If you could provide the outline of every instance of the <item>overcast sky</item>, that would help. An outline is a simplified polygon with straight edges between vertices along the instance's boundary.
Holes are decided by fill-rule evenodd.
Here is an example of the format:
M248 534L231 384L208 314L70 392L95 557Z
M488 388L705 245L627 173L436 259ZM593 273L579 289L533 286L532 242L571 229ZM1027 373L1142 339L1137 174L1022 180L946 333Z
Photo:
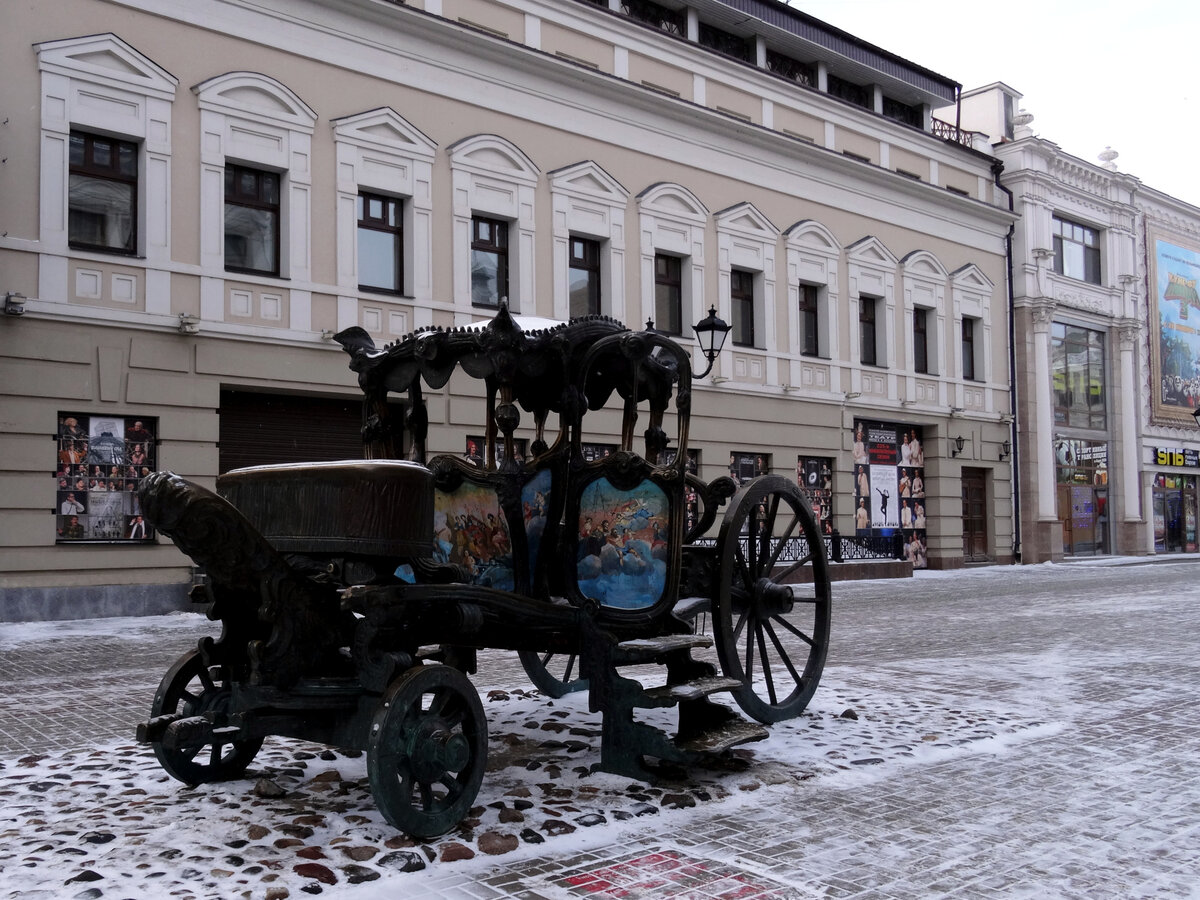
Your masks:
M1022 94L1021 106L1035 117L1030 126L1038 136L1055 142L1066 152L1093 163L1108 144L1120 154L1115 162L1120 171L1136 176L1149 186L1200 207L1200 107L1200 4L1193 0L1094 0L1086 3L1075 0L1018 0L989 4L958 0L790 0L791 6L962 84L964 91L1000 80Z

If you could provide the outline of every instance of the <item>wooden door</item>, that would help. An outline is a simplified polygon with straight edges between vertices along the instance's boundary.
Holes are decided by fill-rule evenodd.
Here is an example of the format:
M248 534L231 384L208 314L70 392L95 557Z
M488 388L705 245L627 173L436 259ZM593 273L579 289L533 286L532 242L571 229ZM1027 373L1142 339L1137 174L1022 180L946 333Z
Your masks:
M963 547L965 561L981 561L989 559L988 552L987 506L986 499L986 478L983 470L973 469L964 469L962 473Z

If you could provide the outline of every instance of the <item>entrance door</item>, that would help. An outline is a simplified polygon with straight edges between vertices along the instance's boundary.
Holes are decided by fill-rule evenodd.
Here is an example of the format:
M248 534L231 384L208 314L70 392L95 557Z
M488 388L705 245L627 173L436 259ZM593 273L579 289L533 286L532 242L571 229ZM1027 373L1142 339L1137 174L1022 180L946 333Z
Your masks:
M986 499L986 476L984 470L974 469L963 469L962 476L963 542L964 557L967 562L988 560L987 504Z

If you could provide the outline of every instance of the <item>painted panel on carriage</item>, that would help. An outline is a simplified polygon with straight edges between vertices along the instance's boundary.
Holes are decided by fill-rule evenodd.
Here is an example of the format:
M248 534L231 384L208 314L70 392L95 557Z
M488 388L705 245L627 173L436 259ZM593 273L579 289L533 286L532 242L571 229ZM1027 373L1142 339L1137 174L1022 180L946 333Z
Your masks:
M494 488L465 481L453 492L435 491L434 514L435 560L465 566L470 583L511 591L515 588L512 549L508 526Z
M550 469L542 469L522 489L522 505L525 533L528 546L530 579L535 578L541 540L545 530L551 493L552 474Z
M600 478L587 486L581 495L577 568L577 588L582 595L596 600L603 606L621 609L642 609L652 606L662 598L666 583L668 550L666 537L669 532L669 501L663 489L647 480L631 490L618 490L607 478Z

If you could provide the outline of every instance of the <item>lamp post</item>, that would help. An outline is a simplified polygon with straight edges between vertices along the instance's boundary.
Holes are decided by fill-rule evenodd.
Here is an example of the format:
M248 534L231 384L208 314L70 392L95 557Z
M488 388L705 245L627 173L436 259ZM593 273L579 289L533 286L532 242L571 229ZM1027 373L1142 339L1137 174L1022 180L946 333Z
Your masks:
M700 346L701 351L707 360L707 365L703 371L693 376L697 378L703 378L712 370L716 359L722 350L731 328L731 326L718 317L714 305L707 316L693 326L695 337Z

